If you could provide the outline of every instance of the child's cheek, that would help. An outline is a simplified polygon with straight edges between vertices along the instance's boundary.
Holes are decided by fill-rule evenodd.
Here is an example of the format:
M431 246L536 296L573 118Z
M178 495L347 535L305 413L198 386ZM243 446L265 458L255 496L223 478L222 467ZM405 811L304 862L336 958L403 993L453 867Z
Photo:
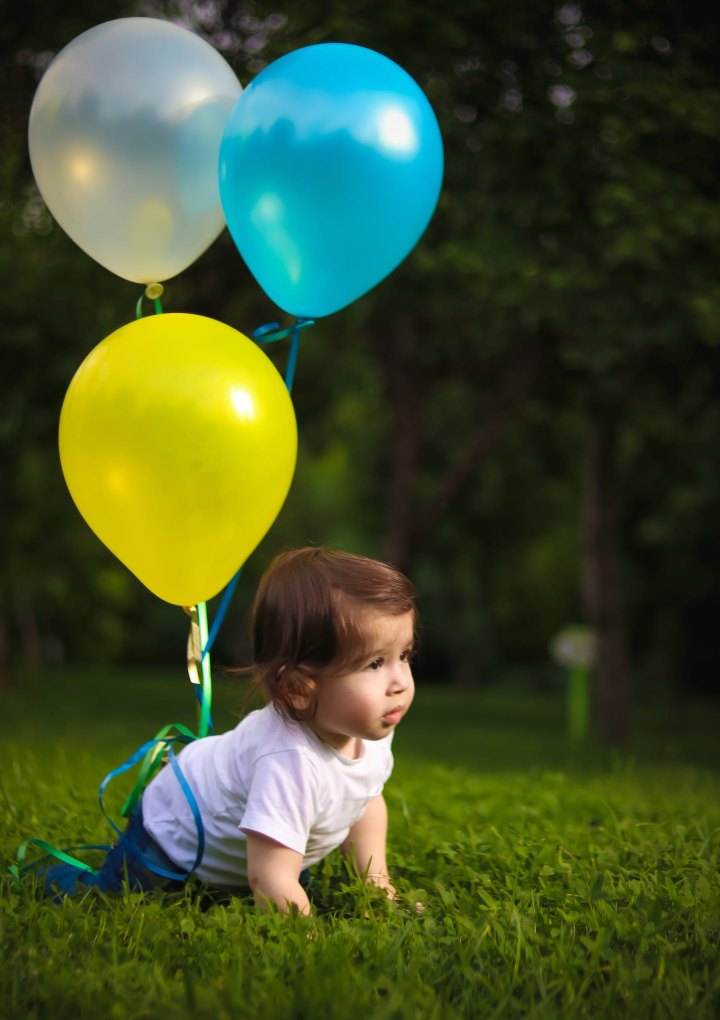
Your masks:
M376 704L374 698L367 693L355 692L347 698L346 706L347 718L353 723L357 725L363 725L380 714L381 710L381 706Z

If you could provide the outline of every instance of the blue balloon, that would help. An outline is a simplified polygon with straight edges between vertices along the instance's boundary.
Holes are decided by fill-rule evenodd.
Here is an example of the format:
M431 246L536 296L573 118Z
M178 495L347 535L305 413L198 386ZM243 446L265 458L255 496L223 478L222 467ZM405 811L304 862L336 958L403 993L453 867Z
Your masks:
M332 42L299 49L270 64L246 88L232 110L221 144L219 162L221 200L229 230L244 260L262 288L277 305L292 315L317 318L339 310L375 286L405 258L425 230L438 200L443 174L443 145L437 121L426 96L412 78L394 62L369 48Z

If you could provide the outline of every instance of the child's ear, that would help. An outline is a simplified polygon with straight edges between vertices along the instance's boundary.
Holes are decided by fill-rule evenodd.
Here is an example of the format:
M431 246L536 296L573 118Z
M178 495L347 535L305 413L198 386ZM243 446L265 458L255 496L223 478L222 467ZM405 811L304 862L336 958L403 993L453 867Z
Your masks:
M311 701L310 695L297 692L288 692L288 699L292 707L297 713L306 713L310 707Z
M311 710L314 704L314 698L316 687L316 683L314 679L305 676L296 670L283 668L280 673L279 682L283 688L286 701L297 714L304 714Z

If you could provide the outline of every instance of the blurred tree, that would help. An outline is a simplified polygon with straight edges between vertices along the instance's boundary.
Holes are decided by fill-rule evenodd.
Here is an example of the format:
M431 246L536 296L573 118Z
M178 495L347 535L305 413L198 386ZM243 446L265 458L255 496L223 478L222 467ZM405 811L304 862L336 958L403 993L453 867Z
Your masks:
M410 258L372 293L319 325L305 337L295 395L302 440L299 472L286 508L257 556L262 560L281 544L314 541L341 544L394 559L417 577L428 626L425 670L470 682L497 669L540 660L558 626L580 615L599 632L595 717L605 738L621 743L628 733L627 613L631 624L631 649L648 677L678 673L690 662L690 633L705 647L712 627L702 621L720 599L718 581L697 557L717 545L712 520L718 504L716 473L693 468L695 451L709 459L720 428L711 397L716 386L720 290L713 271L720 227L717 193L717 25L693 20L693 12L644 0L584 9L581 4L461 5L283 0L275 4L146 0L137 11L181 18L228 57L243 82L285 51L329 39L369 45L401 63L425 89L439 117L448 159L443 196L429 231ZM0 245L5 270L27 281L5 295L11 323L3 358L13 358L18 399L7 406L2 470L17 477L17 458L24 458L22 499L8 516L25 521L23 543L2 529L15 558L2 577L21 580L12 629L34 645L31 605L48 598L38 567L42 463L56 479L46 512L69 530L56 557L61 591L71 574L67 548L84 543L49 453L63 391L82 353L129 316L129 287L95 267L58 234L32 189L23 145L27 111L13 101L2 114L14 132L0 164L10 197L3 219L13 230ZM168 290L169 307L212 315L247 331L275 315L225 235ZM88 538L76 587L78 607L101 604L120 624L114 653L152 654L138 630L166 632L167 610L118 593L131 580ZM28 106L37 61L99 19L89 10L64 18L48 3L48 17L9 34L11 74L22 74ZM96 300L86 308L93 340L73 336L83 292ZM221 654L238 655L243 642L227 635ZM75 635L65 601L59 630ZM241 600L246 605L256 569L251 562ZM20 423L30 413L37 436ZM267 349L281 365L284 350Z

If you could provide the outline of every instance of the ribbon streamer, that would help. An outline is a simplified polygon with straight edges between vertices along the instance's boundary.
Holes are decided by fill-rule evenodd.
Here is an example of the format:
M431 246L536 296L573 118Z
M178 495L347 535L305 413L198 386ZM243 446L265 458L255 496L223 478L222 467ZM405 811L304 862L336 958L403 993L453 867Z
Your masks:
M191 622L187 646L187 664L190 681L195 687L201 711L197 735L202 738L212 731L213 726L210 713L211 709L212 694L211 671L208 644L207 604L203 602L186 610L190 616Z
M289 393L292 393L300 340L301 332L315 324L315 320L307 318L298 318L289 328L280 328L279 324L274 322L262 326L253 331L253 339L260 343L269 343L291 337L291 344L285 376L285 383Z

